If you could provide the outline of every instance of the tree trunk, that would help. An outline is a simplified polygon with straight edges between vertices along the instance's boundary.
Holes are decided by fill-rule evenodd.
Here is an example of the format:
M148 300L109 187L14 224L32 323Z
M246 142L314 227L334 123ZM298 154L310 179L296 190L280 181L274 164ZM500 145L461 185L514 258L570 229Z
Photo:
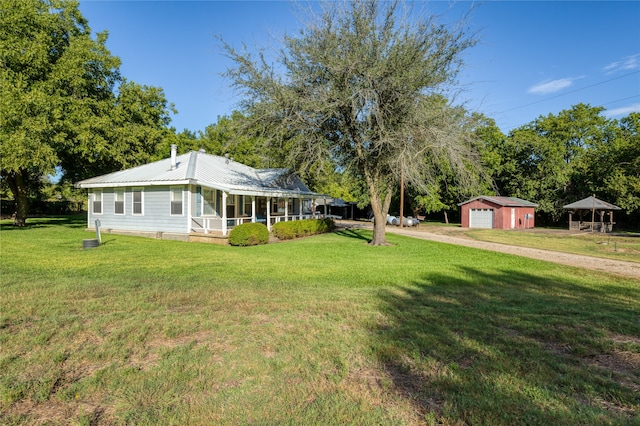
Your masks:
M374 246L378 246L387 245L386 238L386 215L377 209L373 208L374 215L373 236L372 240L369 244Z
M12 172L4 175L7 181L7 183L14 196L15 208L16 208L14 216L14 226L23 227L25 226L29 208L27 190L22 170L16 172Z
M448 224L449 224L448 215L447 211L445 209L444 211L444 215L445 223Z
M384 246L388 245L386 238L386 221L391 199L391 191L387 191L386 195L382 201L380 194L374 193L370 193L371 205L374 215L373 239L369 244L373 246Z

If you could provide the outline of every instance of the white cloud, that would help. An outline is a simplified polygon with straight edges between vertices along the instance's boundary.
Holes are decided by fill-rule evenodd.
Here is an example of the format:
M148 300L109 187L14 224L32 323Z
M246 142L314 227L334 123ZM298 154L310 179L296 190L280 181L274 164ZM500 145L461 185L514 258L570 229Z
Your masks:
M613 74L617 72L622 72L640 68L640 54L635 54L624 58L620 61L616 61L611 63L607 65L603 68L604 72L608 75Z
M629 114L633 112L640 112L640 103L636 103L627 106L609 110L604 111L604 115L608 117L624 116Z
M577 78L564 78L555 80L542 82L535 85L528 89L528 93L533 94L539 94L544 95L558 92L559 91L571 86Z

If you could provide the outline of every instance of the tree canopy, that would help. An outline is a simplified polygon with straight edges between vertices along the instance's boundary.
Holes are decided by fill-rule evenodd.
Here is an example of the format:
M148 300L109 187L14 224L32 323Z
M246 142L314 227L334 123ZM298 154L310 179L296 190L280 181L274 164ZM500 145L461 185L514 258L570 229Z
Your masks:
M619 120L606 118L603 107L594 107L587 104L578 104L556 114L549 114L513 130L506 136L496 130L483 132L482 154L496 184L496 191L502 195L515 196L538 203L537 211L542 223L558 223L564 214L562 206L594 194L624 209L628 218L637 217L640 212L640 113L633 113Z
M243 104L252 120L252 128L260 127L269 142L284 154L288 163L302 170L317 170L318 164L348 174L364 181L375 218L373 245L386 244L384 228L391 198L397 190L401 174L414 186L427 188L439 167L445 162L456 175L462 177L474 161L468 140L472 135L465 122L470 118L445 101L440 92L455 80L463 52L475 43L463 27L449 28L437 23L435 16L415 15L405 3L369 1L322 2L318 13L311 12L304 28L297 35L285 37L274 65L262 52L257 56L237 50L223 41L226 51L237 65L226 73L246 96Z
M41 176L53 173L58 168L70 179L79 179L142 163L153 153L169 122L169 113L173 108L166 100L162 89L139 85L123 80L119 72L120 60L106 49L107 32L98 33L94 39L87 21L80 13L77 2L60 0L0 0L0 170L2 178L10 188L16 201L15 225L24 225L28 212L28 196Z

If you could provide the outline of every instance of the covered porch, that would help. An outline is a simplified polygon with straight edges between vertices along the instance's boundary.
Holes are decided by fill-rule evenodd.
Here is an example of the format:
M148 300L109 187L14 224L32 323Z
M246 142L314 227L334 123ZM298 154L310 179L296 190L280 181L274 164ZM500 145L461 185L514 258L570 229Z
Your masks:
M315 198L310 193L291 193L287 191L277 191L267 194L246 193L246 192L235 193L212 188L206 188L198 186L194 189L195 201L191 218L191 233L201 234L218 233L225 237L232 228L241 224L253 222L264 223L270 231L272 226L277 222L300 220L313 218L312 206Z

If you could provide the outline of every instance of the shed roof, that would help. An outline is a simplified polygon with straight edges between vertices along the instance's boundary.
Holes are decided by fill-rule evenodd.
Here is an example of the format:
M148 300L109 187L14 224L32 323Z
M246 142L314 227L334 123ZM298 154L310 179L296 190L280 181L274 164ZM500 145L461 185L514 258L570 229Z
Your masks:
M192 151L185 154L176 156L176 168L171 168L171 158L161 160L132 168L84 180L76 183L76 187L83 188L92 188L146 186L192 184L219 189L233 194L267 196L317 195L309 190L301 180L287 169L255 169L224 157L208 154L201 151Z
M602 210L622 210L621 208L608 202L604 201L598 199L593 196L590 196L582 200L569 204L563 206L563 209L572 210L584 209L587 210L595 209Z
M348 202L344 200L341 198L335 198L328 196L320 196L316 201L316 205L320 206L325 204L325 202L328 206L341 207L346 207L351 205L355 205L358 203L352 202Z
M460 206L480 199L485 200L504 207L536 207L539 205L516 197L492 196L479 196L458 204Z

